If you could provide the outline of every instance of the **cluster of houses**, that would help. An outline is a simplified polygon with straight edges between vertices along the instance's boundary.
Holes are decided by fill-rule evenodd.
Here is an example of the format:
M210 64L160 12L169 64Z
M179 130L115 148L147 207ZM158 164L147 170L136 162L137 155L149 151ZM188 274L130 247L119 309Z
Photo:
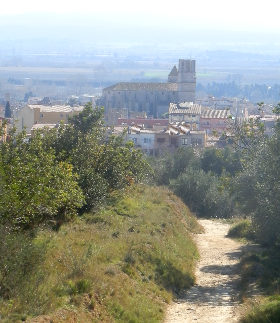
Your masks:
M159 119L137 118L132 119L124 118L119 118L114 130L117 134L126 130L126 139L134 142L135 146L140 148L146 153L150 155L157 155L166 151L171 152L180 147L198 147L202 148L208 146L218 143L220 134L227 132L229 126L231 121L229 110L215 110L203 107L192 102L184 102L179 104L171 103L169 107L168 119Z
M139 117L129 118L118 118L114 126L114 133L126 133L126 140L134 142L135 146L142 150L149 155L157 155L163 152L171 152L180 147L199 147L201 148L220 144L219 138L222 134L227 132L233 120L228 109L212 109L193 102L184 102L180 103L170 103L168 115L168 118L162 119L147 118L143 114ZM45 127L52 128L58 126L61 121L67 124L70 117L74 116L83 110L83 106L56 105L52 106L27 104L24 108L21 109L15 117L15 124L18 131L25 129L27 133L31 135L34 131ZM275 122L275 116L262 115L260 119L265 125L266 132L269 136L273 131ZM1 140L4 141L7 133L3 131ZM3 122L3 118L0 118L0 126Z
M179 147L205 147L219 144L219 137L227 132L233 120L243 120L248 118L248 101L233 99L209 97L203 100L195 100L196 84L195 61L179 59L178 69L175 65L169 74L167 82L163 83L119 83L104 89L103 94L97 104L105 106L105 119L108 127L114 126L114 133L126 133L126 140L134 142L135 146L141 149L149 155L157 155L165 151L172 151ZM79 105L75 106L77 97L73 99L69 105L52 105L49 100L38 100L29 101L14 117L15 125L18 131L24 130L31 135L37 129L57 127L61 121L67 124L70 118L83 110L83 106ZM272 132L275 121L275 116L262 116L268 136ZM93 98L86 97L94 104Z

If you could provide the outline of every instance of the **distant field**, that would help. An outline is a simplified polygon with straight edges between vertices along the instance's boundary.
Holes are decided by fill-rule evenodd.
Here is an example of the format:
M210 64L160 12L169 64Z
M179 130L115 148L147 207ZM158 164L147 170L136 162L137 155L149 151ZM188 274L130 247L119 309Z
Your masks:
M146 82L152 80L163 82L167 81L168 75L170 70L160 67L158 69L153 66L130 67L123 67L103 64L102 66L80 67L52 67L4 66L0 66L0 80L5 82L11 79L22 81L26 78L30 78L34 81L40 80L55 81L57 80L74 82L78 84L88 83L89 86L94 82L98 82L100 86L121 82L138 81ZM201 66L197 65L197 83L205 84L215 82L235 82L243 84L266 84L271 85L280 83L280 68L262 67L238 67L240 68L221 66ZM16 91L16 89L8 90L10 92ZM43 89L37 87L35 91L39 90Z
M171 71L168 70L150 70L152 71L145 72L143 76L146 78L157 78L165 80L167 80L169 72Z

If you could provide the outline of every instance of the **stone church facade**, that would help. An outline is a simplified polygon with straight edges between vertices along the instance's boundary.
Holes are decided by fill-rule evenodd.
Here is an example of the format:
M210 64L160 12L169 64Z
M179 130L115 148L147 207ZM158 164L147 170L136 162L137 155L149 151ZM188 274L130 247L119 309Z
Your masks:
M172 101L173 103L182 102L195 102L196 81L195 60L191 60L179 59L178 69L175 65L168 76L168 82L164 83L145 83L121 82L104 89L99 104L105 106L105 112L114 109L127 109L129 118L131 112L146 112L147 116L152 116L158 119L163 113L168 113L169 105Z

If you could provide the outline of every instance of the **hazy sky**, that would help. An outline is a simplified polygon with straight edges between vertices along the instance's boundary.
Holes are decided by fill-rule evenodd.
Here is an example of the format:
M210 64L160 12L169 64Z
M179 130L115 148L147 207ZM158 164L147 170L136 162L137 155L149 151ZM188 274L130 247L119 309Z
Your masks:
M175 25L194 26L199 29L210 28L223 28L233 30L247 30L251 31L262 30L280 32L280 21L279 16L280 2L276 0L268 0L264 1L252 0L195 0L191 1L183 0L175 0L166 2L163 0L143 0L139 1L127 0L73 0L49 0L45 1L31 0L10 0L1 2L0 17L12 15L39 13L76 14L78 13L90 15L93 17L103 18L114 17L115 21L119 20L126 21L130 23L134 21L138 23L142 21L145 24L155 25L164 23L166 27L169 24Z

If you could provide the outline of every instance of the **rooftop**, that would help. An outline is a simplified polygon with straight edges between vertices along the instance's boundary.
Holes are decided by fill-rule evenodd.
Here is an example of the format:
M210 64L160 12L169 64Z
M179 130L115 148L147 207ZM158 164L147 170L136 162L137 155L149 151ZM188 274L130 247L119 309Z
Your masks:
M170 103L169 112L169 114L186 114L199 115L203 118L228 118L231 114L229 110L211 109L192 102L183 102L178 104L174 103Z
M36 105L29 105L27 106L31 109L39 109L40 112L61 112L67 113L73 112L75 111L80 112L84 109L83 108L82 106L72 107L68 105L56 105L52 106Z
M177 91L177 83L140 83L122 82L111 86L104 89L104 91L136 91L141 90L160 91Z
M36 130L42 129L46 128L51 129L56 127L56 124L34 124L31 129L31 131Z
M201 117L204 118L228 118L231 114L229 110L225 110L213 109L205 108L205 106L202 110L202 114Z
M192 102L183 102L178 104L176 103L170 103L169 112L169 114L196 114L200 115L201 113L202 106L198 104L196 104Z
M174 65L174 66L169 74L169 76L177 76L178 75L178 71L176 65Z

